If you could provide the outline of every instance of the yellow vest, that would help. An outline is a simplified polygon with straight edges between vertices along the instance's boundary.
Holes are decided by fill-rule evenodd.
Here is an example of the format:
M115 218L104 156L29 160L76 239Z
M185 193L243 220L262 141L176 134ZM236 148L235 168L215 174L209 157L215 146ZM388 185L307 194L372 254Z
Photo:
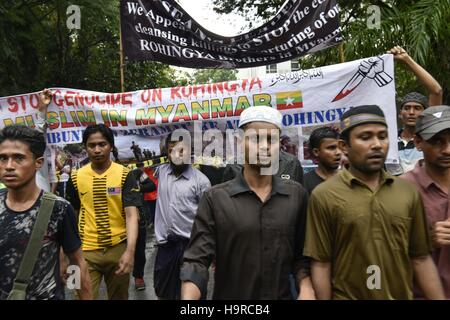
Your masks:
M80 237L82 242L82 249L86 251L106 248L117 245L126 239L126 222L124 210L122 203L122 192L129 170L123 166L113 162L109 169L100 175L93 171L90 164L87 165L72 173L72 180L80 200L80 205L78 225Z

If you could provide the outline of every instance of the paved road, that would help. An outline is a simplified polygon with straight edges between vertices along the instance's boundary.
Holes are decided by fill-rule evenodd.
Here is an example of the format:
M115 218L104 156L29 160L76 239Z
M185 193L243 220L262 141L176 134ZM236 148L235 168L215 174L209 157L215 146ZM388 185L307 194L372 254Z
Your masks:
M129 298L131 300L157 300L154 290L153 285L153 272L155 257L156 255L155 238L153 230L153 227L148 229L147 235L146 254L147 261L145 266L144 279L146 283L146 290L136 291L134 287L134 279L132 276L130 277ZM103 281L100 287L100 295L99 299L103 300L107 299L106 287ZM210 281L208 288L208 296L210 300L213 288L213 281ZM70 300L74 298L74 293L68 290L66 292L66 299ZM210 274L210 279L213 279L213 274Z

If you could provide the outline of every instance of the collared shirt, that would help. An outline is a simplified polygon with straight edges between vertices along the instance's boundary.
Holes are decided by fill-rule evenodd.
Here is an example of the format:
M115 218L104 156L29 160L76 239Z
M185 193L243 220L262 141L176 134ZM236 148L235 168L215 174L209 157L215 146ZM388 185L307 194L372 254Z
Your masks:
M386 164L386 168L390 174L395 175L400 175L405 173L413 169L417 162L421 159L423 159L423 152L416 149L413 138L409 141L405 140L401 137L402 130L400 130L398 134L398 151L399 163L395 164Z
M446 220L450 218L450 208L449 203L450 199L449 194L445 193L437 183L433 181L431 177L427 173L422 161L420 161L413 170L402 176L402 177L416 185L422 197L429 226L433 226L437 222ZM444 289L447 299L450 299L450 246L446 246L435 249L432 255L437 267Z
M198 170L193 168L192 166L188 166L180 176L176 177L172 170L170 164L163 164L158 169L158 198L156 203L155 220L155 233L156 239L158 244L166 243L168 235L175 235L190 239L192 225L197 211L198 204L203 193L210 188L210 183L207 177Z
M272 180L272 190L269 199L264 202L250 189L240 171L233 180L212 187L202 198L194 224L190 243L185 253L180 275L182 280L194 282L204 293L208 279L208 267L215 258L215 274L214 299L291 299L288 276L292 273L297 276L297 282L309 274L309 259L302 255L304 239L307 202L307 192L300 184L274 176Z
M316 187L312 193L308 209L307 230L304 254L318 261L332 263L332 299L412 299L413 271L411 265L411 258L426 256L432 250L423 205L419 194L411 183L390 175L383 171L379 186L375 192L345 169ZM379 287L374 279L379 279ZM375 277L370 279L371 274Z

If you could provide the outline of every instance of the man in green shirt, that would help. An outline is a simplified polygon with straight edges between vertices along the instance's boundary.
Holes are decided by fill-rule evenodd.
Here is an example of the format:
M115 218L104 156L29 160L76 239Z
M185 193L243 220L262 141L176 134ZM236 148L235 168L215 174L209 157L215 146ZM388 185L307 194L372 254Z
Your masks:
M428 299L444 299L442 287L433 261L430 256L431 245L422 201L414 186L385 172L383 168L389 145L387 126L383 112L379 107L371 105L352 108L342 116L340 147L348 159L350 166L318 186L312 193L308 209L306 238L304 255L311 257L313 261L311 266L312 280L318 299L412 299L413 275Z

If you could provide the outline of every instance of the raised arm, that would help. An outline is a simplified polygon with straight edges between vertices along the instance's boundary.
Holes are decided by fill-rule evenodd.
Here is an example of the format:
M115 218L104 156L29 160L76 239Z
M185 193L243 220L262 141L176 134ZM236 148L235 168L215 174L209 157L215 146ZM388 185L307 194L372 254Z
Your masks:
M394 47L387 52L394 55L395 60L403 62L414 74L421 83L426 89L428 93L429 101L429 106L441 105L443 100L443 92L442 88L439 83L435 80L433 76L410 57L408 53L403 48L399 46Z
M45 89L39 94L38 109L38 115L36 123L36 129L41 132L45 133L47 128L47 124L46 119L48 107L52 100L53 94L50 89Z

